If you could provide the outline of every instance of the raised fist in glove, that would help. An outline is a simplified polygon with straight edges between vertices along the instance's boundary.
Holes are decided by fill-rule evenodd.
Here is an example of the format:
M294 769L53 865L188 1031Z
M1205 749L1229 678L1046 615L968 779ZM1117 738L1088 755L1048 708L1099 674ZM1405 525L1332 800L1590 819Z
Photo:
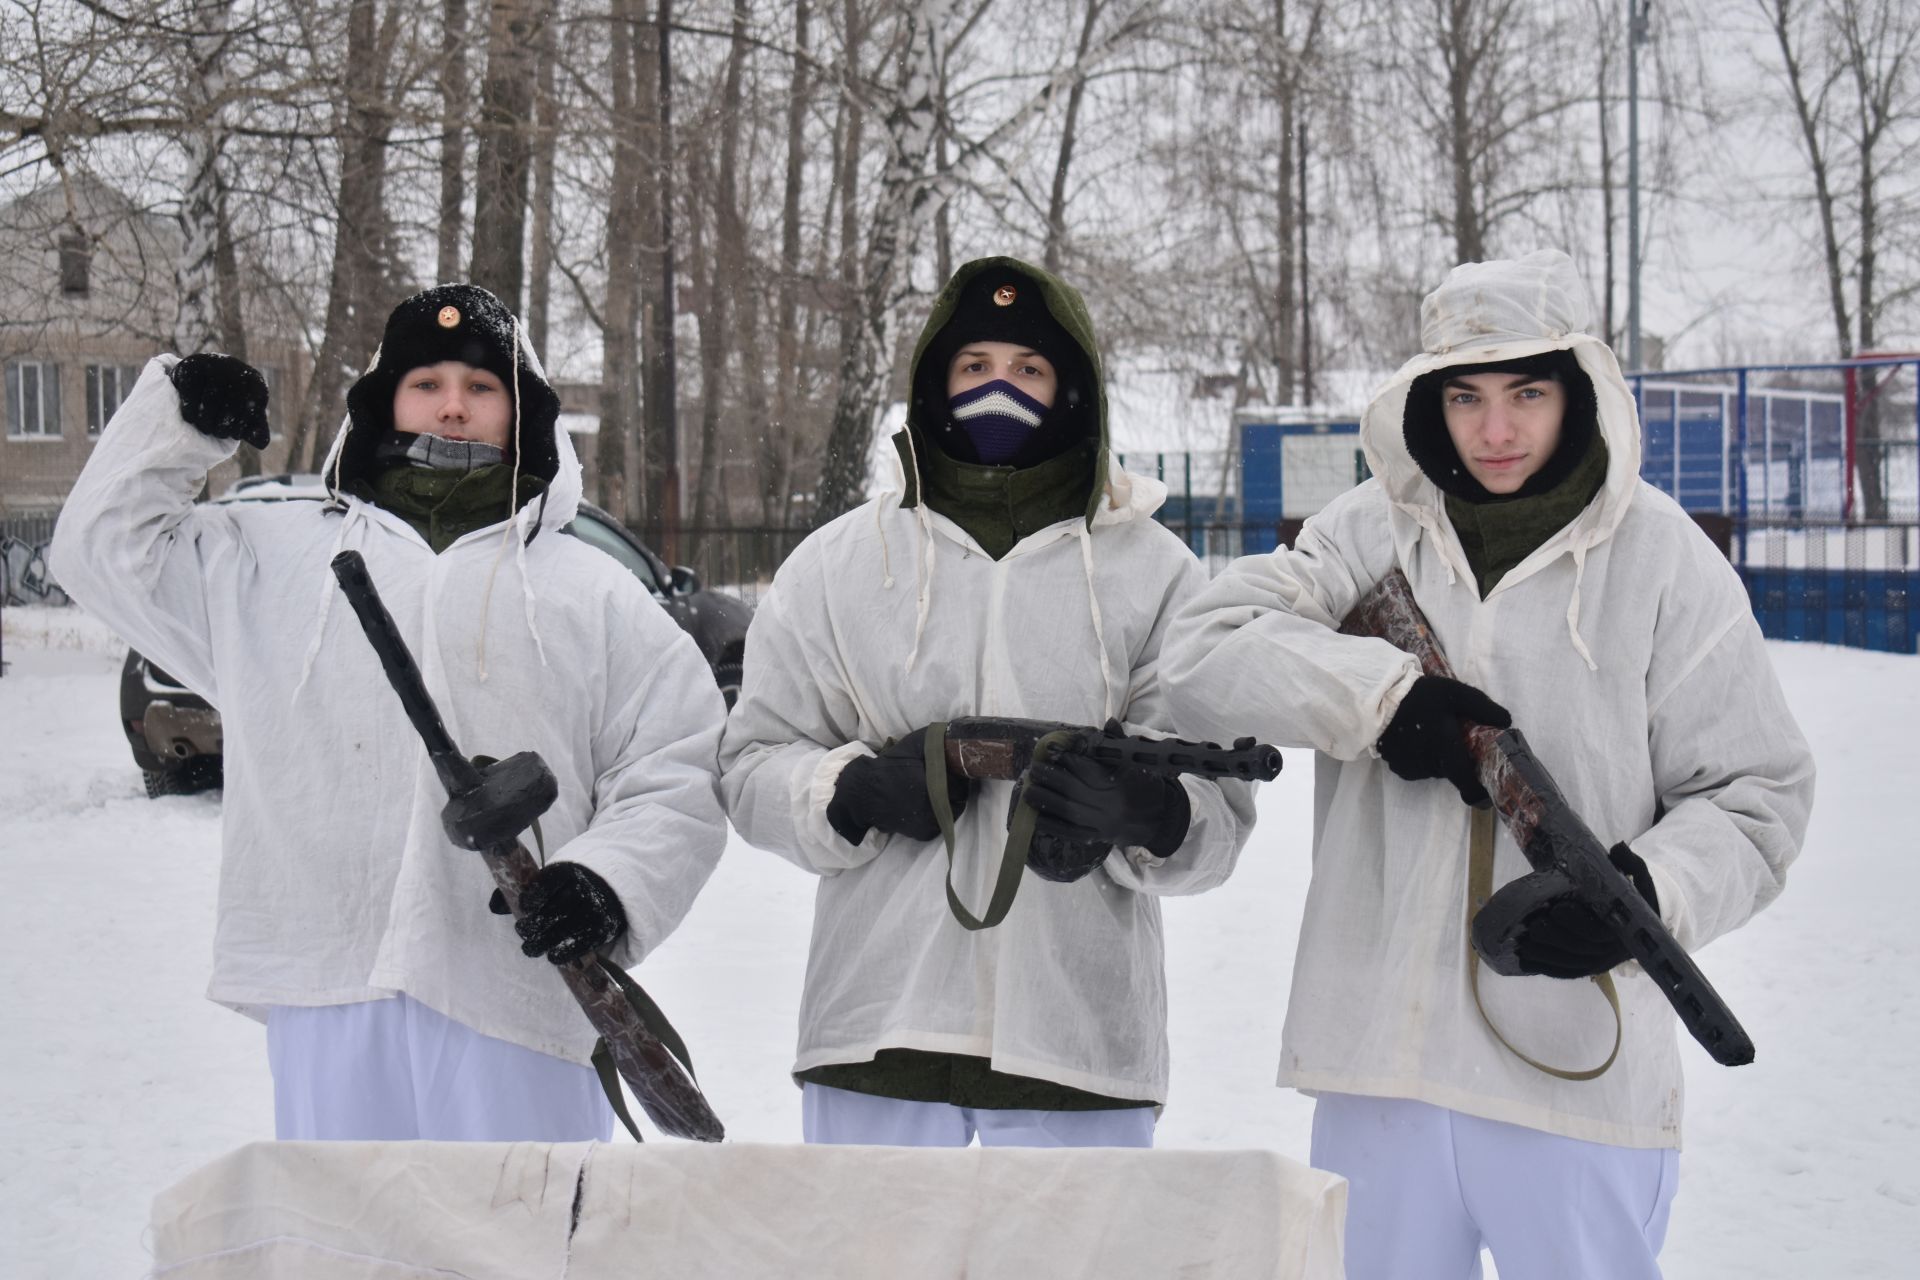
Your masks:
M927 787L924 747L926 730L924 726L889 744L872 756L859 756L848 761L840 773L826 813L829 824L850 844L858 845L872 828L922 841L937 839L941 832ZM948 770L947 778L950 806L955 819L962 813L972 790L967 779Z
M236 357L213 353L199 353L183 358L175 364L169 376L179 396L182 419L208 437L239 440L262 450L268 445L270 437L266 414L269 396L268 385L259 371Z
M1447 677L1421 676L1412 684L1377 743L1377 750L1395 775L1410 782L1441 777L1452 783L1468 805L1480 806L1489 802L1464 736L1469 725L1480 724L1504 730L1512 726L1510 713L1477 688Z
M581 864L563 861L548 864L535 874L520 895L521 917L514 923L525 955L535 957L545 954L553 964L565 964L611 946L628 931L625 913L611 887L598 874ZM509 913L504 897L496 890L488 906L497 914Z
M1630 958L1630 953L1588 904L1574 897L1553 898L1524 919L1514 952L1522 972L1564 979L1583 978L1606 972ZM1630 880L1649 905L1658 911L1657 895L1646 863L1624 843L1618 843L1609 850L1609 861Z
M1082 845L1143 846L1158 857L1169 857L1185 839L1191 815L1188 797L1179 781L1138 767L1106 762L1070 748L1031 765L1022 787L1025 800L1036 812L1034 847L1040 847L1043 837ZM1105 733L1120 734L1118 725L1110 722Z

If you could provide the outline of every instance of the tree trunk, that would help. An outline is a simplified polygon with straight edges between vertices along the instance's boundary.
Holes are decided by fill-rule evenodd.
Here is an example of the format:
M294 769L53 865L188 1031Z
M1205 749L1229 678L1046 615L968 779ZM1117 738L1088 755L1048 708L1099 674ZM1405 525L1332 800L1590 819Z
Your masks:
M439 161L440 188L437 239L436 283L452 282L460 278L460 255L464 217L468 95L467 48L469 37L468 0L443 0L443 26L441 40L442 128Z
M343 80L345 123L338 132L341 150L336 226L323 335L289 452L289 468L317 470L329 448L342 414L342 395L347 377L369 356L378 341L383 313L377 291L383 286L386 225L383 197L387 145L393 119L383 91L385 56L375 32L375 0L350 0L347 44ZM313 459L302 464L308 437L313 441Z
M1877 319L1876 272L1879 229L1875 153L1885 122L1869 62L1875 60L1858 28L1862 14L1850 7L1845 19L1854 28L1848 32L1849 59L1855 85L1859 127L1859 252L1857 262L1857 317L1860 354L1877 350ZM1857 415L1856 467L1860 480L1863 517L1870 521L1884 521L1888 516L1886 448L1884 444L1881 369L1864 369L1859 378L1862 402Z
M1077 139L1077 125L1086 83L1084 76L1076 75L1069 91L1050 194L1043 262L1047 272L1056 273L1060 270L1066 234L1066 209L1070 168ZM1095 27L1107 0L1086 0L1075 60L1076 67L1085 63ZM949 272L943 271L943 282Z
M847 443L857 428L841 426L841 408L850 395L864 402L873 389L849 390L847 369L864 355L865 329L863 307L866 297L861 275L862 261L859 232L859 175L863 149L865 112L859 99L864 29L855 0L844 0L841 104L844 124L841 130L835 191L839 203L838 334L836 348L843 356L836 377L836 400L820 476L815 485L811 523L823 523L829 491L833 502L844 501L844 492L857 492L864 484L864 475L848 483L844 477L829 480L836 466L835 447Z
M1470 27L1475 0L1448 0L1446 24L1442 32L1448 76L1448 100L1449 158L1451 169L1456 263L1477 262L1485 259L1484 233L1476 196L1473 159L1475 138L1472 111L1472 80L1476 64Z
M220 167L227 134L220 101L225 90L225 58L231 15L231 0L199 0L186 14L192 33L185 43L186 66L180 81L187 125L182 138L189 162L179 218L183 241L175 275L178 302L172 346L182 356L217 348L222 344L218 270L224 190Z
M758 318L748 266L750 257L738 178L740 137L742 128L742 85L748 49L749 0L734 0L729 58L723 89L720 126L722 130L714 225L717 254L714 295L721 310L712 325L722 336L711 391L703 374L703 431L700 480L693 526L704 529L731 522L731 510L717 469L722 420L720 389L726 378L727 338L742 353L758 350ZM766 431L767 405L762 370L757 360L750 369L742 359L740 392L747 404L747 419L760 432ZM731 311L732 329L722 329L722 318ZM702 317L703 338L708 321Z
M638 522L637 489L630 483L631 459L638 453L636 435L640 420L640 391L637 378L641 217L637 202L623 196L647 187L639 135L641 124L635 105L634 78L639 0L611 0L609 59L611 76L613 149L612 198L607 202L605 238L607 277L603 310L600 424L596 444L596 488L599 504L626 525Z
M217 201L216 293L220 347L224 352L245 361L250 359L236 246L229 214L227 185L220 177ZM241 443L234 456L241 477L261 474L261 452L248 443Z
M1300 404L1307 405L1315 404L1312 310L1312 295L1310 289L1309 225L1311 220L1308 185L1309 134L1307 121L1303 118L1299 124L1299 140L1297 150L1299 229L1299 338Z
M1845 360L1853 355L1852 326L1845 297L1845 274L1841 254L1827 156L1820 139L1821 120L1807 93L1799 54L1792 41L1792 0L1775 0L1767 13L1782 55L1814 183L1822 233L1831 315L1835 325L1838 357Z
M526 212L537 49L547 15L536 0L491 0L487 65L482 88L475 183L476 210L469 280L492 291L516 314L524 310Z
M780 272L776 304L776 367L772 423L761 437L760 472L763 524L785 527L788 519L788 475L797 425L793 420L798 372L797 288L801 265L801 210L806 152L805 125L811 99L809 34L811 0L796 0L794 11L794 56L787 110L787 149L783 191Z
M642 88L641 109L654 108L645 184L655 188L650 202L655 221L646 230L651 268L643 317L647 339L644 360L644 448L647 483L646 529L655 550L671 562L677 552L680 493L675 312L674 210L671 49L672 0L658 0L650 47L643 51L642 62L651 62L651 74L638 78Z
M1286 42L1287 0L1274 0L1275 35L1277 39L1275 96L1279 107L1279 126L1276 195L1276 237L1278 252L1275 299L1276 333L1275 349L1278 404L1289 405L1296 403L1298 371L1295 355L1297 338L1295 285L1296 281L1295 243L1298 232L1295 193L1295 162L1298 77L1290 66L1291 51Z
M542 35L537 59L535 112L537 125L533 162L532 224L530 229L527 328L534 350L544 359L547 353L553 256L552 235L558 107L555 85L556 52L553 46L553 33L550 27Z
M1602 330L1605 341L1611 346L1616 340L1614 320L1615 264L1614 228L1615 224L1615 195L1613 186L1612 153L1608 88L1610 69L1603 16L1596 14L1601 33L1596 73L1596 99L1598 106L1598 134L1603 222L1603 304Z
M885 398L894 350L893 329L897 307L896 280L908 254L911 231L934 197L925 176L937 122L937 42L951 0L924 0L905 15L905 46L891 110L887 118L888 152L872 217L860 284L860 308L842 355L841 372L819 486L815 523L822 523L863 501L875 420Z

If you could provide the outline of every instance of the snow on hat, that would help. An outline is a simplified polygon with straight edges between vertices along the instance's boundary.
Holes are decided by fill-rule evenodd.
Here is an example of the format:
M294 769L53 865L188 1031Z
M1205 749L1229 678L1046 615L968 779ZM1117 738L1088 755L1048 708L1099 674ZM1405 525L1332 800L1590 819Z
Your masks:
M392 402L399 380L410 370L453 360L494 373L518 403L520 465L525 471L551 483L558 469L558 452L553 435L560 408L558 398L518 340L519 327L511 311L491 292L472 284L446 284L417 293L397 305L388 318L374 365L346 393L351 429L340 458L340 474L348 478L375 470L378 444L392 429Z

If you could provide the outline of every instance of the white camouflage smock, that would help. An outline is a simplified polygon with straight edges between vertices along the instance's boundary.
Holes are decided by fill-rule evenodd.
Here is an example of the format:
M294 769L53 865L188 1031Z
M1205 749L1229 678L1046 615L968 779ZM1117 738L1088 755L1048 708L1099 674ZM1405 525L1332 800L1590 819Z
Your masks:
M845 762L931 722L977 714L1099 725L1111 716L1163 736L1171 731L1158 674L1165 623L1205 580L1200 564L1175 535L1151 519L1165 486L1112 468L1094 518L1062 521L1026 536L996 562L954 521L891 493L851 511L810 536L782 566L749 631L745 683L722 740L722 784L733 824L748 840L820 875L794 1070L870 1060L883 1047L989 1057L993 1069L1117 1098L1164 1101L1169 1082L1160 895L1203 892L1228 878L1252 818L1250 787L1182 779L1193 813L1185 843L1165 860L1140 847L1114 851L1094 873L1067 885L1025 874L1011 911L997 928L968 933L949 914L943 846L875 830L854 847L829 827L824 813ZM957 823L957 892L976 914L984 909L1005 838L1012 782L980 782Z
M325 514L319 502L195 504L205 473L235 450L184 423L164 355L153 360L102 435L61 516L50 558L61 585L144 654L221 709L225 768L222 858L210 998L262 1018L266 1007L350 1004L402 992L481 1033L585 1063L596 1035L548 960L523 957L508 919L488 912L491 879L480 857L447 841L438 818L446 796L328 565L336 551L359 550L458 746L469 755L538 751L559 779L559 799L540 821L549 860L573 860L599 873L617 892L631 929L611 956L631 968L675 928L715 865L726 840L713 763L724 706L698 649L623 566L560 530L581 500L580 468L565 432L556 431L561 466L545 501L530 500L515 517L467 534L437 556L404 519L351 496Z
M1448 782L1398 780L1373 747L1418 671L1414 660L1382 641L1341 636L1334 630L1363 593L1396 566L1403 568L1457 675L1504 705L1601 841L1626 841L1649 865L1664 922L1689 951L1738 926L1775 897L1800 846L1813 793L1813 761L1786 705L1737 573L1672 500L1639 480L1640 436L1633 398L1609 348L1585 333L1584 290L1564 254L1458 268L1422 308L1424 351L1401 369L1368 406L1360 434L1374 476L1308 520L1293 549L1238 560L1185 609L1171 629L1163 669L1178 726L1190 734L1235 731L1317 750L1314 860L1285 1025L1279 1082L1305 1090L1407 1098L1580 1139L1644 1148L1680 1145L1682 1086L1675 1017L1651 981L1631 963L1615 971L1625 1025L1620 1059L1596 1081L1561 1081L1521 1062L1488 1032L1469 991L1467 924L1468 809ZM1609 464L1603 489L1581 514L1506 574L1483 601L1438 491L1413 462L1401 432L1407 389L1419 374L1454 365L1504 360L1569 348L1593 382ZM1479 985L1489 1015L1515 1047L1559 1068L1589 1068L1606 1058L1615 1022L1593 982L1498 976L1483 968ZM1504 828L1496 838L1495 886L1529 870Z

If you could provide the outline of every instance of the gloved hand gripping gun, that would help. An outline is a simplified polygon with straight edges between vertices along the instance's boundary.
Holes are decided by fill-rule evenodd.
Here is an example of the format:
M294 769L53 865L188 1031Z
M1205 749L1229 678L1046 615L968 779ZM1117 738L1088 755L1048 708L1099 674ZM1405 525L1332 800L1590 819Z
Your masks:
M1002 922L1017 892L1033 834L1036 813L1022 798L1010 816L1009 833L988 907L978 918L963 906L951 882L955 840L947 780L948 772L971 779L1020 780L1034 761L1048 759L1061 752L1077 752L1114 765L1144 769L1169 778L1185 774L1219 780L1267 781L1277 777L1283 764L1280 751L1246 736L1229 747L1171 739L1126 736L1118 722L1110 719L1104 728L1019 718L965 717L928 726L925 741L928 791L944 840L949 863L947 895L951 912L962 927L977 931Z
M1603 921L1656 984L1695 1039L1722 1065L1743 1065L1754 1060L1754 1044L1718 993L1635 887L1610 861L1606 847L1581 820L1518 730L1476 725L1466 731L1467 744L1478 765L1478 775L1506 828L1535 870L1502 886L1472 918L1471 945L1494 972L1509 976L1520 974L1515 950L1528 916L1548 902L1571 895L1583 901ZM1341 626L1342 633L1383 639L1415 657L1426 675L1452 678L1454 674L1403 573L1396 568L1353 608Z
M360 553L348 550L330 564L451 799L445 819L463 808L501 815L499 827L483 839L479 850L516 920L520 914L520 894L540 868L518 837L558 796L557 780L537 753L525 752L484 765L461 754L449 735L401 635L375 589ZM722 1141L725 1129L693 1079L686 1048L658 1008L632 978L605 957L594 955L554 966L603 1041L594 1058L611 1103L636 1139L640 1136L627 1114L610 1069L618 1069L657 1128L672 1136L712 1142Z

